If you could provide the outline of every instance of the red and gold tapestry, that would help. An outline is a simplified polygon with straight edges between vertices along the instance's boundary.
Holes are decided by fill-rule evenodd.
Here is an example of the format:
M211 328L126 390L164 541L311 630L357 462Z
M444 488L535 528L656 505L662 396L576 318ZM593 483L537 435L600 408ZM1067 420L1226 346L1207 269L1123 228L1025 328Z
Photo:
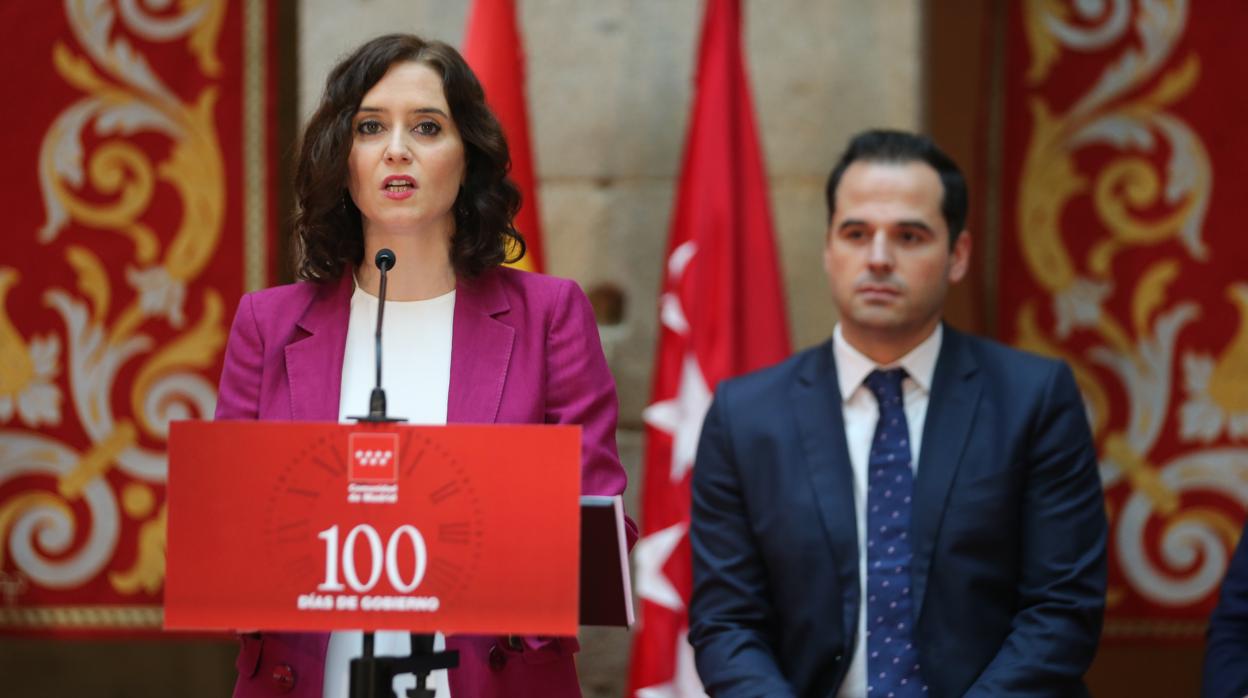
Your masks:
M1096 438L1110 524L1110 571L1105 637L1200 639L1248 506L1248 238L1243 235L1243 183L1248 179L1248 105L1242 93L1248 74L1239 43L1248 20L1248 5L1231 0L1191 3L1182 0L1077 2L1073 0L1030 0L1010 4L1005 84L1003 209L999 275L999 330L1007 342L1067 360L1076 373Z
M242 291L267 284L271 221L270 146L271 7L260 0L184 0L176 3L127 0L66 0L60 3L11 2L0 5L0 81L6 93L0 151L4 153L0 206L5 213L4 251L0 256L0 612L0 633L77 633L144 632L159 628L164 577L166 445L170 420L212 416L216 398L215 385L231 314Z

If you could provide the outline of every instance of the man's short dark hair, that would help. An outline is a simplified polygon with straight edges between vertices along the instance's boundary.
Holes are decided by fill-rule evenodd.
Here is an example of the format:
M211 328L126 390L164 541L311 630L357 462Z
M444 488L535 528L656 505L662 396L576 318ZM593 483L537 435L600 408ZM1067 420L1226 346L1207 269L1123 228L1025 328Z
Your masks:
M937 172L943 187L941 210L949 230L951 246L965 228L969 201L965 177L955 162L928 137L903 131L877 129L865 131L854 136L829 176L825 191L829 222L834 215L836 193L842 175L851 164L857 161L903 164L911 162L924 162Z

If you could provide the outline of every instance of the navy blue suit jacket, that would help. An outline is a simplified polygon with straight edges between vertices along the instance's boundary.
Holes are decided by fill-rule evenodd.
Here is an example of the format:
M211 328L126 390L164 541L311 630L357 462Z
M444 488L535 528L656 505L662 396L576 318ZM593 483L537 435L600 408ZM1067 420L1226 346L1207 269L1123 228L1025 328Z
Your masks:
M1202 698L1242 698L1248 694L1248 525L1243 532L1223 582L1218 603L1210 619L1203 673Z
M915 631L923 674L933 696L1083 696L1082 678L1096 651L1104 609L1107 527L1095 453L1083 404L1067 366L946 328L931 389L916 478L912 518ZM835 696L853 655L860 599L855 508L832 344L825 343L774 367L720 384L706 419L694 467L691 536L694 581L690 634L701 678L712 697Z

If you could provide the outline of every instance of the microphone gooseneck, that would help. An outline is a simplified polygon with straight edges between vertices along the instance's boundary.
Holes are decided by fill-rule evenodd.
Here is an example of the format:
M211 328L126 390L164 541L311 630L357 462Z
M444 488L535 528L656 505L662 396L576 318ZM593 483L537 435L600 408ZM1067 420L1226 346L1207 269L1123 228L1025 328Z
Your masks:
M375 385L370 396L369 419L386 420L386 399L382 384L382 331L387 285L387 272L396 264L396 257L393 251L387 248L382 248L376 253L374 262L380 273L378 296L379 301L375 334L375 368L376 376Z
M373 631L363 632L361 656L350 660L349 679L349 697L354 698L377 698L390 695L395 676L412 674L416 679L416 687L408 690L407 695L415 697L432 698L436 692L427 685L431 672L441 669L452 669L459 666L459 654L457 650L434 650L434 635L414 634L410 637L411 655L406 657L393 656L375 657ZM368 417L351 417L359 422L377 424L407 421L402 418L386 416L386 399L382 384L382 332L387 285L387 272L397 263L393 250L383 248L376 253L374 262L380 273L378 292L378 306L375 336L375 358L376 382L371 394Z

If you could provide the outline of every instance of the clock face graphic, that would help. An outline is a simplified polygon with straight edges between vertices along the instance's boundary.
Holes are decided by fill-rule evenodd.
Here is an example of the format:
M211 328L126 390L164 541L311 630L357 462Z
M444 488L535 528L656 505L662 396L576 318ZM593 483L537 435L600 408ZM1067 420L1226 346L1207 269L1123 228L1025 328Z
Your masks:
M451 608L477 575L483 544L483 508L469 472L438 441L433 430L389 425L382 427L344 425L339 429L322 430L293 452L274 478L268 494L261 533L278 578L268 581L278 590L293 597L330 590L352 595L387 597L415 596L436 598L440 609Z

